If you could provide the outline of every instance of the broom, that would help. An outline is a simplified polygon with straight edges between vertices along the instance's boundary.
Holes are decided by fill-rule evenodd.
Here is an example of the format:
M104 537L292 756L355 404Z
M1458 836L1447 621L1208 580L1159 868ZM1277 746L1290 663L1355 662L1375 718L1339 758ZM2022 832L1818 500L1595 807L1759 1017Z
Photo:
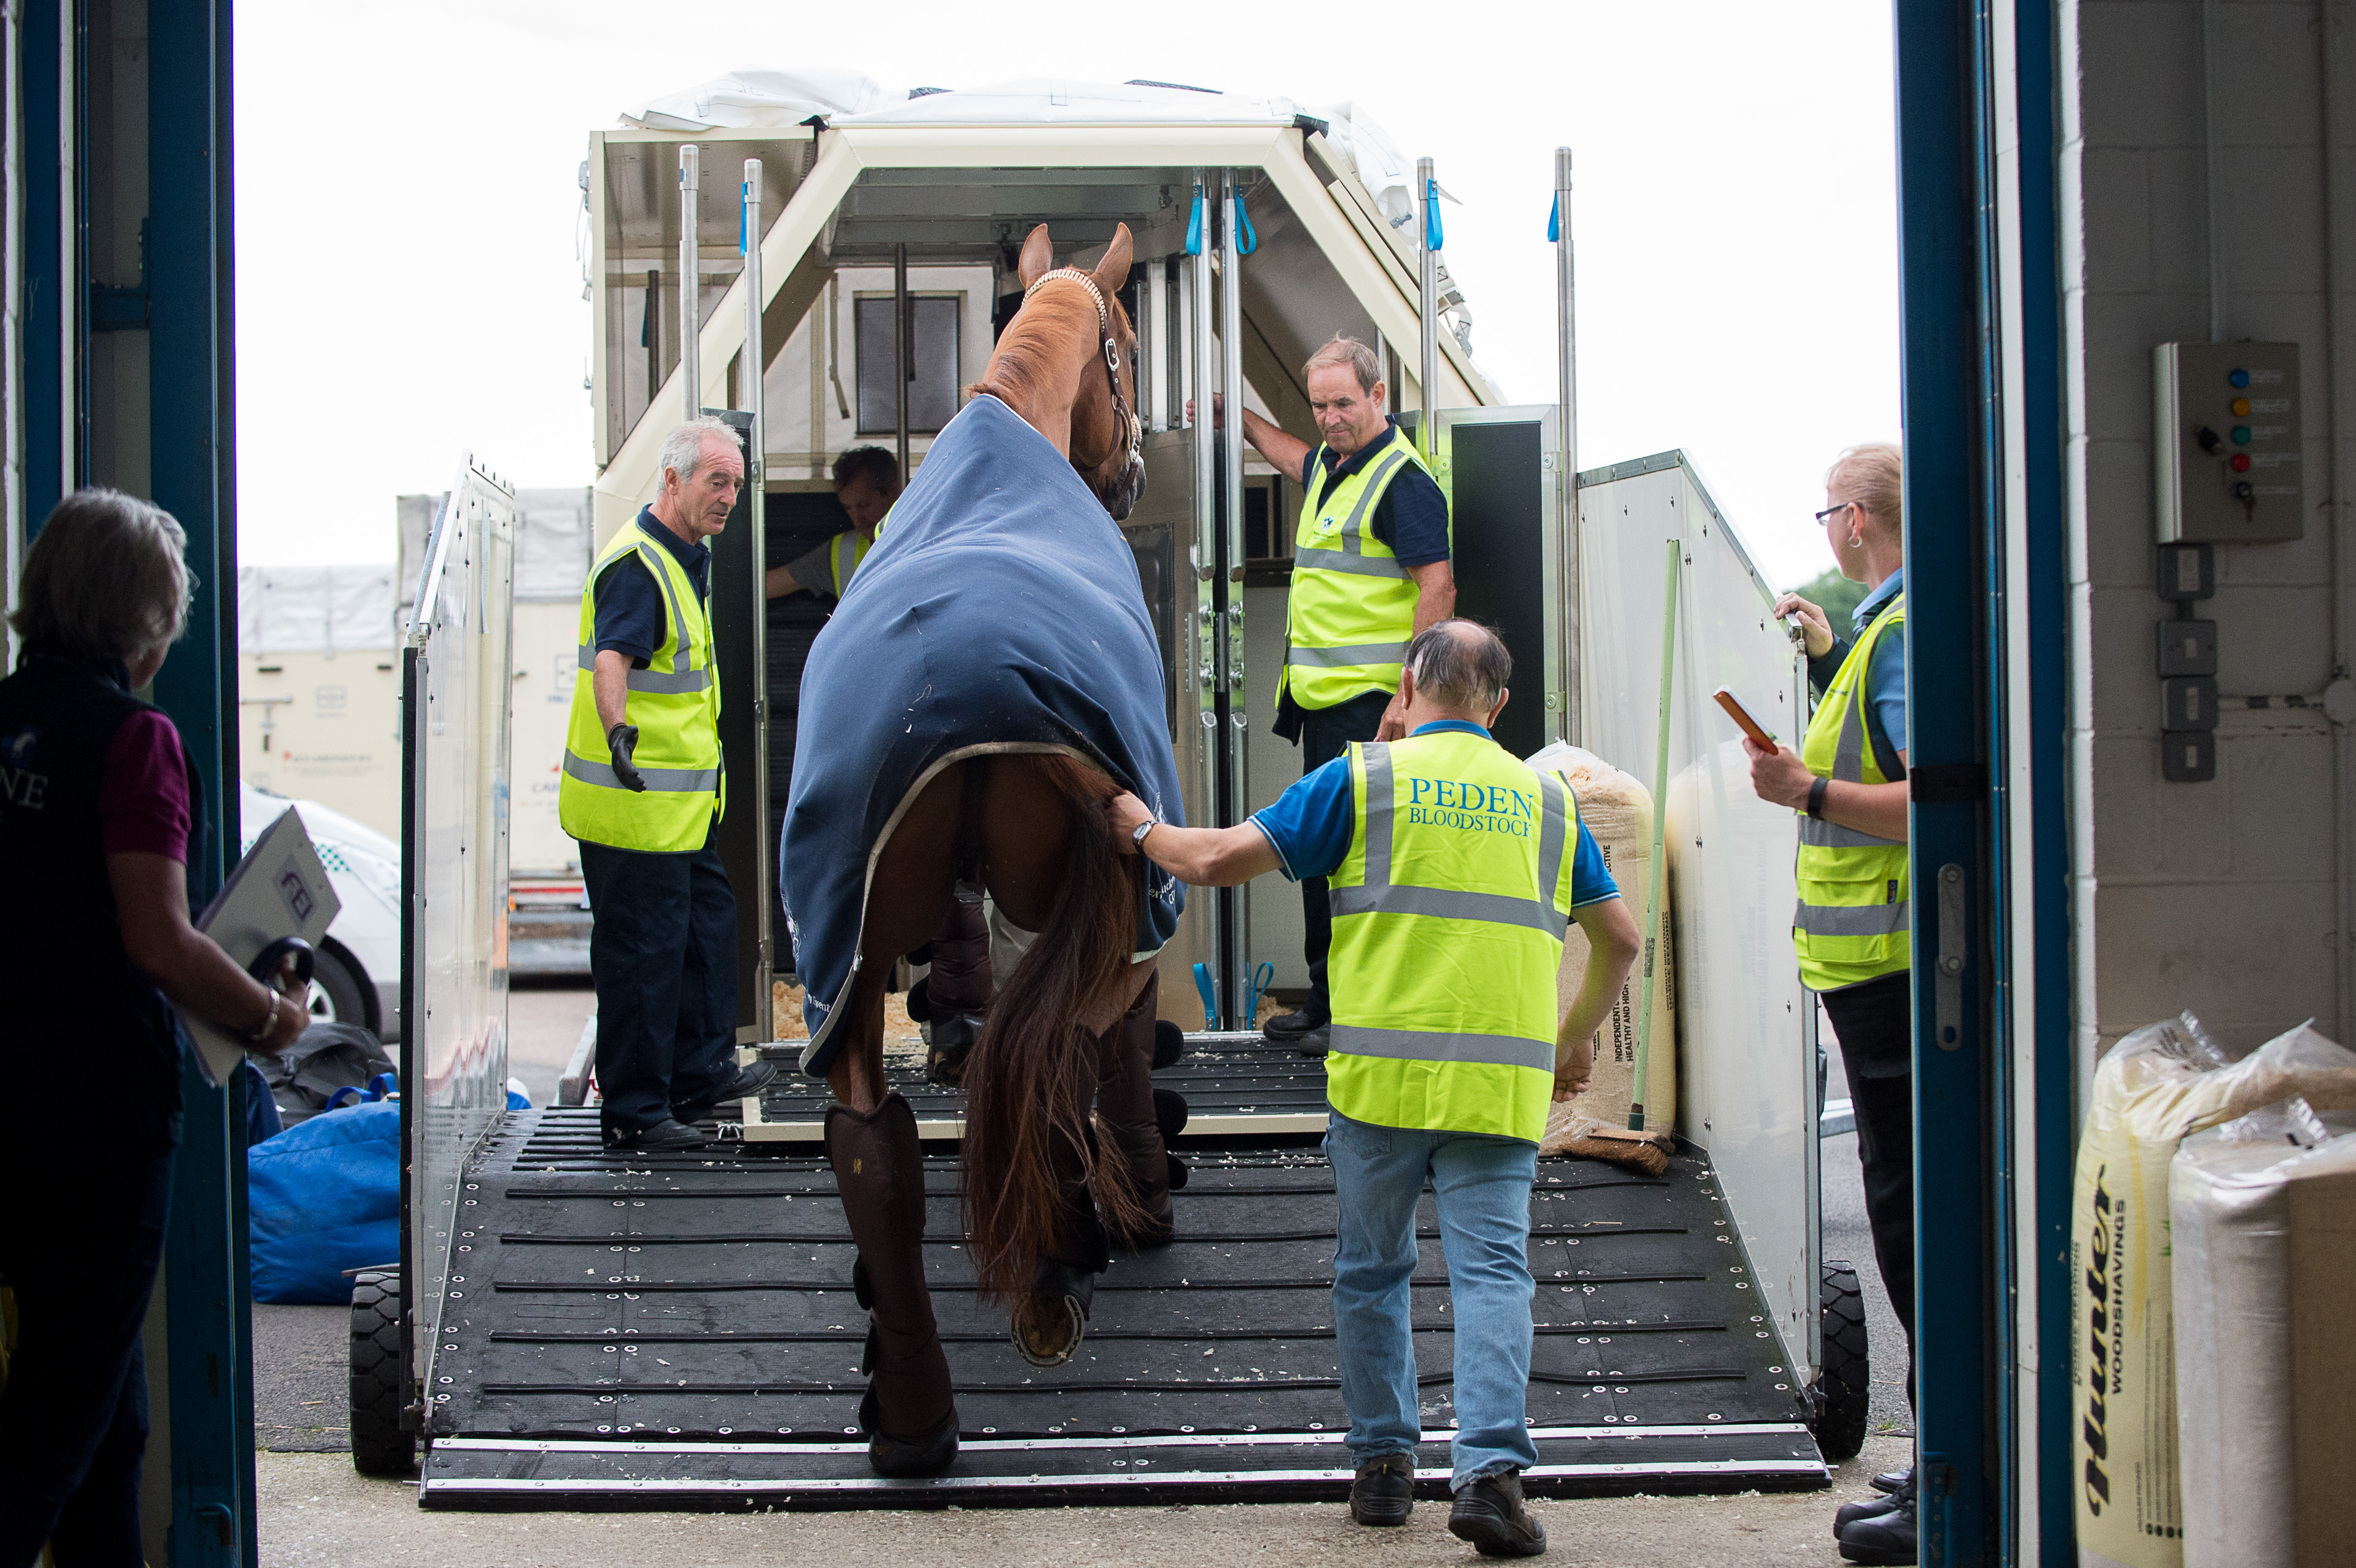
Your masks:
M1667 1168L1666 1152L1646 1133L1644 1102L1646 1092L1659 942L1670 723L1673 697L1673 665L1682 542L1673 538L1667 543L1660 694L1658 707L1651 851L1632 1099L1626 1131L1593 1123L1559 1146L1561 1155L1617 1164L1648 1176L1662 1176Z

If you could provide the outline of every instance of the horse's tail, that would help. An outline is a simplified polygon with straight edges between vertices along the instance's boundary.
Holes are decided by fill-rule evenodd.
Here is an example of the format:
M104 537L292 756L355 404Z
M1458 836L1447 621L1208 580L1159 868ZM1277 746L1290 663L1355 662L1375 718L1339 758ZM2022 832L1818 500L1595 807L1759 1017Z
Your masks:
M1039 1261L1069 1236L1068 1195L1056 1171L1055 1141L1076 1152L1081 1173L1091 1176L1119 1161L1098 1165L1090 1130L1098 1046L1077 1022L1087 1004L1108 993L1126 968L1135 938L1136 884L1116 852L1106 806L1116 788L1103 775L1068 757L1041 758L1042 778L1069 804L1075 819L1066 870L1046 929L1000 992L963 1076L967 1104L962 1151L964 1212L980 1290L986 1298L1009 1300L1031 1290ZM1145 1218L1128 1185L1092 1183L1110 1229L1124 1233Z

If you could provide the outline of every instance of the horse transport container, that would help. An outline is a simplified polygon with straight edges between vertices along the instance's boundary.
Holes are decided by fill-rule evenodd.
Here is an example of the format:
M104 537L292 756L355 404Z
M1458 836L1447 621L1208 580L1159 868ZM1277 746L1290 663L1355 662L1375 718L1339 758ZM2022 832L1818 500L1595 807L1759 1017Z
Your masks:
M1738 744L1706 694L1726 683L1783 734L1799 734L1806 688L1763 581L1689 462L1675 452L1580 474L1569 508L1558 407L1507 403L1472 360L1468 314L1420 247L1398 158L1365 121L1170 85L1029 82L884 102L863 79L758 73L708 87L592 138L584 176L601 539L655 496L657 446L690 405L721 412L744 436L754 482L716 548L715 615L730 800L722 832L741 908L743 1048L798 1058L772 1019L770 982L792 972L774 882L802 660L828 607L806 594L765 603L759 575L846 527L826 467L848 445L890 444L915 467L1021 300L1013 258L1034 224L1049 224L1061 264L1087 264L1126 222L1148 489L1123 527L1163 650L1165 694L1191 823L1235 823L1298 777L1297 754L1270 736L1299 488L1205 418L1215 392L1300 433L1312 427L1299 365L1337 331L1373 344L1452 498L1460 612L1501 627L1519 665L1499 739L1521 756L1568 738L1665 793L1681 980L1673 1024L1656 1032L1682 1077L1676 1153L1661 1178L1584 1161L1544 1160L1533 1205L1537 1335L1530 1397L1538 1492L1822 1487L1814 1015L1794 972L1791 818L1753 797ZM608 1157L592 1108L457 1112L428 1094L412 1116L412 1206L402 1280L372 1283L369 1310L400 1359L369 1420L423 1437L422 1501L432 1507L872 1506L1343 1495L1350 1479L1329 1309L1333 1188L1313 1139L1323 1124L1323 1070L1255 1032L1252 975L1301 984L1298 892L1273 878L1244 891L1196 894L1163 961L1162 1010L1190 1029L1190 1055L1159 1079L1191 1101L1175 1245L1113 1262L1077 1358L1054 1372L1027 1368L975 1294L956 1232L956 1097L894 1068L928 1144L928 1259L966 1432L946 1476L886 1481L866 1468L850 1240L819 1145L824 1088L790 1072L702 1155ZM414 984L471 1022L502 980L451 969L427 882L499 854L503 795L442 769L439 724L409 718ZM1445 1277L1435 1250L1416 1276L1415 1316L1430 1435L1451 1424ZM501 1081L504 1029L435 1021L415 1049ZM1666 778L1654 777L1667 542L1682 560ZM436 572L498 565L436 539ZM448 611L412 644L433 671ZM681 146L696 147L701 188L682 201ZM1862 1376L1828 1392L1853 1417ZM477 837L434 825L473 811Z

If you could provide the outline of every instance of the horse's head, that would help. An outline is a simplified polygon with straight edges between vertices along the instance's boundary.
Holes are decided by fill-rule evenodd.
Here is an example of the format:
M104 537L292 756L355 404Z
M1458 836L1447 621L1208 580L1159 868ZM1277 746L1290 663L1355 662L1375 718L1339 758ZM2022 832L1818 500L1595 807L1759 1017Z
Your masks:
M1127 517L1143 492L1142 427L1135 413L1135 332L1118 296L1130 269L1134 243L1126 224L1118 226L1109 246L1094 269L1055 268L1047 226L1035 226L1021 252L1018 274L1026 289L1023 307L1008 328L978 390L998 394L1054 441L1062 423L1062 445L1073 466L1117 521ZM1079 367L1076 384L1068 379L1073 363ZM1064 403L1063 407L1039 407L1041 402Z

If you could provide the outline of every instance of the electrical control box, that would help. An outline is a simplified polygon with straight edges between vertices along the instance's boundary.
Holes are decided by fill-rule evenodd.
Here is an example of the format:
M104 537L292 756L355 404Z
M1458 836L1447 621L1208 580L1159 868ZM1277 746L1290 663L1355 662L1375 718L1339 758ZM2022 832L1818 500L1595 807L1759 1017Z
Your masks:
M2295 540L2302 536L2305 521L2298 344L2243 342L2222 344L2168 343L2155 349L2157 525L2158 542L2251 542Z

